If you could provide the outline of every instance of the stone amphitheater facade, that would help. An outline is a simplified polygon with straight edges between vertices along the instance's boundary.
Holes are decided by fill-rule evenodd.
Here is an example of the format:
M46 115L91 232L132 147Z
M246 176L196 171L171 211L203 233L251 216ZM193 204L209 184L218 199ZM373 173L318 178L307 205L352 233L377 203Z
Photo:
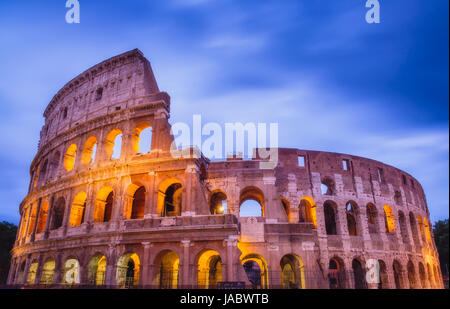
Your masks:
M232 157L220 162L211 161L202 155L175 158L171 155L170 96L159 90L149 62L139 50L132 50L97 64L67 83L54 97L44 111L45 123L41 131L38 151L30 167L31 180L28 194L20 205L21 218L8 279L8 285L43 287L85 286L96 287L197 288L240 287L270 288L442 288L443 284L424 191L419 182L410 175L394 167L369 159L345 154L278 148L278 165L273 169L259 169L260 159L244 160ZM240 217L240 206L248 200L256 201L260 205L261 217ZM149 153L139 152L140 134L151 127L151 149ZM118 135L122 137L121 154L114 157ZM375 270L379 270L379 280L365 280Z

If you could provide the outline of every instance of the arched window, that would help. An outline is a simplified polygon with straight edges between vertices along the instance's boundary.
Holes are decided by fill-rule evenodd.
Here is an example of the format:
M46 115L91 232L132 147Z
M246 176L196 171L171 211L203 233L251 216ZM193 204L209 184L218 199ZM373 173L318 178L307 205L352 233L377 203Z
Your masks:
M299 208L300 212L299 216L300 222L308 222L313 223L313 228L317 228L316 204L312 198L310 197L303 197L300 202L300 204Z
M381 260L378 260L379 266L379 281L378 288L380 289L384 289L388 288L388 281L387 268L385 262Z
M210 200L210 213L214 215L217 214L223 214L227 213L227 197L224 193L219 191L212 194Z
M352 202L347 202L346 207L346 212L348 231L350 236L356 236L358 235L357 216L357 208L356 203Z
M51 229L54 230L59 228L62 227L64 216L65 205L65 201L63 197L60 197L57 201L53 209L52 216L52 222Z
M40 283L40 284L45 285L49 285L53 284L54 280L55 266L55 260L51 259L49 259L44 263L41 274Z
M168 187L165 193L163 213L162 215L165 217L175 216L179 216L181 215L182 193L182 187L180 183L174 183Z
M117 285L121 287L129 288L135 286L139 285L140 267L140 261L139 256L135 253L126 253L119 258L117 265L116 277Z
M26 283L30 285L34 285L36 282L36 275L38 267L38 262L34 261L30 264L28 271Z
M389 205L385 205L384 207L385 219L385 227L386 233L393 233L395 230L395 223L394 214L390 206Z
M280 262L281 272L281 280L282 288L287 289L298 289L305 288L304 266L302 260L298 257L291 254L283 256Z
M402 205L403 203L402 196L400 192L401 191L395 191L394 194L394 200L397 205Z
M159 253L155 260L155 265L159 265L159 272L156 273L154 279L155 285L162 289L177 289L179 280L179 266L180 260L177 254L173 251L164 251Z
M412 234L414 242L414 243L418 243L419 239L418 231L416 221L415 216L411 211L409 214L409 218Z
M67 170L65 171L70 171L74 168L77 150L77 145L75 144L71 144L68 148L64 157L64 168Z
M141 123L134 129L132 137L132 146L134 150L135 153L144 153L142 154L148 153L151 151L152 129L149 123L145 122Z
M131 219L140 219L144 218L145 204L145 193L146 195L145 188L142 186L138 188L134 194L133 199L131 215Z
M366 281L366 275L361 263L358 259L353 259L352 264L353 273L354 279L354 285L355 289L365 289L367 288Z
M38 222L36 230L36 233L40 233L44 231L45 229L46 224L48 215L49 205L48 201L44 202L43 202L41 206L40 211L38 218Z
M417 286L416 287L415 269L413 264L410 260L407 265L408 277L410 288L411 289L415 289Z
M58 170L61 154L59 151L56 151L52 156L50 161L49 164L49 177L52 178L56 175Z
M402 237L404 243L409 243L409 238L407 229L406 220L404 213L401 211L399 211L399 219L400 229Z
M95 202L94 213L94 222L108 222L111 220L114 197L113 189L106 186L101 188L97 194L97 197Z
M217 288L217 284L222 281L222 261L220 256L218 252L214 250L207 250L202 253L198 259L197 285L198 288L209 289L213 289Z
M394 280L396 289L402 289L403 287L403 283L402 268L400 263L396 260L395 259L393 264Z
M87 195L85 192L81 191L75 196L71 209L69 224L72 227L78 226L82 224L84 221L86 206Z
M105 255L100 254L96 254L95 256L90 259L88 266L88 281L89 285L96 286L100 286L104 285L105 281L106 267L107 264Z
M346 286L344 286L345 280L345 274L344 265L342 261L340 259L336 258L332 258L329 262L328 276L329 286L330 289L342 289Z
M252 217L250 216L259 217L264 216L264 196L261 190L255 187L247 187L241 191L240 198L240 205L239 216L242 217Z
M330 201L326 201L324 204L325 225L327 235L335 235L337 234L336 215L335 210L336 208L334 203Z
M369 233L372 234L378 233L378 213L376 208L374 204L370 203L368 203L366 208L366 212L368 225Z
M422 215L418 215L418 222L421 238L424 242L426 238L425 234L424 223L421 216Z
M82 164L87 165L93 164L95 160L96 155L97 143L97 138L94 136L90 136L86 141L83 149L82 156Z
M252 288L269 288L268 269L267 264L264 258L257 254L249 254L242 259L242 263L243 267L248 279L252 286Z
M44 162L40 171L39 180L40 183L43 184L45 182L47 174L48 164L48 160L47 158Z
M427 219L424 216L423 218L423 222L425 233L425 238L427 242L427 243L431 243L431 239L430 228L431 228L428 223Z
M122 131L119 129L113 129L107 135L104 148L105 148L106 157L108 160L110 159L114 160L120 158L122 145Z

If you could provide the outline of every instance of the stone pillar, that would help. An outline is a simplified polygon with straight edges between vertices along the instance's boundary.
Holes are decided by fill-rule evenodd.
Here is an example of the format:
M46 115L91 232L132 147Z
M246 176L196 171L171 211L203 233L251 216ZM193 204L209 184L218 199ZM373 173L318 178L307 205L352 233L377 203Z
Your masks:
M183 258L181 267L182 272L181 276L178 276L183 280L180 280L179 285L180 288L190 288L193 286L193 282L190 282L189 274L190 258L190 251L189 249L192 245L190 240L183 240L182 239L181 244L183 248Z
M145 287L149 285L150 285L149 278L149 273L150 255L150 251L151 243L149 242L143 242L141 243L144 247L144 253L142 263L141 280L141 286Z
M149 181L148 190L146 198L145 211L144 218L152 218L156 216L157 216L156 204L157 194L155 186L156 179L156 172L152 171L148 173L149 177Z
M105 278L105 286L109 287L113 287L116 286L115 278L116 276L115 272L116 268L115 265L117 264L116 257L116 244L110 244L109 246L108 253L106 269Z
M196 208L195 210L196 203L192 199L192 189L193 177L195 173L197 173L198 169L196 165L192 164L187 166L185 172L185 188L183 188L182 207L182 211L181 215L184 216L188 216L195 215L196 213Z
M65 201L66 205L65 204L65 209L62 227L63 229L63 235L65 236L67 232L72 207L73 197L73 190L70 190L69 197L69 199Z
M10 265L9 269L8 276L6 284L8 285L12 285L13 283L14 276L17 263L16 264L16 259L12 259Z
M39 198L36 212L36 216L32 232L30 239L31 242L34 242L35 238L36 231L38 223L40 216L40 211L42 202L42 198Z
M226 254L226 274L225 281L228 282L232 282L236 281L236 275L238 271L237 266L241 266L240 265L236 265L235 261L236 257L235 254L237 249L237 245L238 237L234 235L230 235L225 241L227 249Z

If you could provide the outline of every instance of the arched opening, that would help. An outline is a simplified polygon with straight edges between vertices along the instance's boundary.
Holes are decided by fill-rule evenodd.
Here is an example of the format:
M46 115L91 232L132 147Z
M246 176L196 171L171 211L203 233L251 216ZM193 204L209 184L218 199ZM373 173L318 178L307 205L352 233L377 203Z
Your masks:
M124 212L124 217L128 219L143 219L145 211L146 191L144 186L137 184L131 183L126 191L125 200L125 205L123 210Z
M52 218L52 222L53 220L51 227L52 230L59 229L63 224L64 215L65 207L65 199L62 197L60 197L55 204L53 211Z
M94 210L94 222L109 222L112 217L112 210L114 199L114 193L112 188L106 186L101 188L97 194Z
M403 202L401 193L399 191L395 191L394 194L394 200L397 205L403 205Z
M31 235L33 231L35 223L36 223L37 213L37 206L36 204L32 204L31 207L31 211L30 211L28 227L26 235Z
M261 190L255 187L247 187L241 191L240 197L240 201L239 206L240 204L239 217L259 217L264 216L264 196Z
M182 193L182 187L180 183L174 183L169 186L166 190L164 194L165 195L164 200L164 204L162 216L164 217L179 216L181 215Z
M104 147L105 149L106 157L108 160L110 159L114 160L120 158L122 145L122 132L121 130L116 128L116 129L111 130L108 134L106 138Z
M97 146L97 138L94 136L90 136L86 141L82 152L82 156L81 161L82 159L82 164L87 165L93 164L95 161L96 152Z
M428 223L427 219L424 216L423 218L423 222L425 234L425 238L427 242L427 243L431 243L431 239L430 228L431 228Z
M419 263L419 275L421 283L422 288L426 288L427 287L426 280L426 275L424 266L420 261Z
M77 259L73 258L69 258L65 261L64 265L63 274L62 280L63 284L70 285L76 285L80 283L80 274L79 263Z
M328 274L329 288L332 289L341 289L345 288L345 273L344 264L342 260L336 257L330 259L329 263Z
M42 233L45 229L46 224L48 215L49 206L49 202L47 201L46 201L41 204L40 213L39 211L38 221L36 229L36 233Z
M389 205L385 205L384 207L385 221L385 229L386 233L394 233L395 229L395 223L394 214L390 206Z
M352 265L354 284L355 289L365 289L367 288L366 283L366 275L365 270L362 265L360 261L357 259L353 259L352 264Z
M167 250L158 254L157 258L155 260L155 265L159 265L159 271L155 275L154 284L161 289L177 289L179 280L179 266L180 260L177 254L173 251L167 251Z
M416 282L415 269L413 264L410 260L407 265L408 278L409 282L410 289L414 289L417 288Z
M380 289L384 289L388 288L388 281L387 268L385 262L381 260L378 260L379 266L379 281L378 288Z
M326 201L324 204L325 225L327 235L336 235L337 233L336 214L335 209L336 211L336 205L335 203L330 201Z
M76 155L77 151L77 145L75 144L71 144L68 148L64 157L64 169L65 167L66 171L70 171L74 168Z
M224 192L219 191L212 194L210 200L210 213L214 215L219 214L223 214L227 213L227 197Z
M288 255L283 256L280 262L281 272L281 280L282 288L287 289L298 289L305 288L305 283L304 268L302 260L298 257L289 253Z
M51 259L50 259L46 261L43 266L40 280L40 284L45 285L49 285L53 284L54 280L55 266L55 260Z
M140 262L139 256L135 253L126 253L119 258L117 265L116 277L116 281L118 286L124 288L130 288L139 284L139 280Z
M23 283L25 274L26 261L23 261L21 264L19 269L18 280L16 283L21 284Z
M30 264L28 272L27 277L26 283L30 285L34 285L36 282L36 275L38 267L38 262L36 261L34 261Z
M218 252L214 250L207 250L202 253L198 259L197 284L198 288L207 289L216 289L218 284L218 283L222 281L222 261L220 256Z
M401 211L400 210L398 214L399 218L400 230L402 237L404 243L409 243L409 238L407 229L406 220L404 213Z
M378 219L378 213L375 205L371 203L368 203L366 207L366 212L368 225L369 233L372 234L378 233L378 222L377 217Z
M335 191L335 186L334 182L331 178L325 177L327 178L322 179L321 184L321 191L322 195L334 195Z
M151 149L152 129L149 123L145 122L141 123L134 129L132 137L132 141L131 141L133 149L135 153L148 153L152 150Z
M300 202L300 212L299 216L300 222L308 222L313 223L314 228L317 228L317 218L316 211L317 207L315 202L314 201L311 197L303 197Z
M268 269L267 264L263 257L259 255L255 254L250 254L245 257L241 261L248 279L251 284L253 289L266 289L269 287L268 274Z
M49 177L52 178L57 174L58 169L61 156L61 153L58 151L56 151L51 158L50 162L49 163Z
M425 241L426 235L425 237L425 232L424 225L421 215L418 215L418 222L420 234L421 239L424 241Z
M414 243L418 243L419 239L418 231L416 222L415 215L411 212L409 213L409 217L410 225L411 229L414 242Z
M280 196L280 198L281 204L288 219L288 222L291 222L291 218L290 205L289 203L284 197Z
M396 289L402 289L403 287L403 283L402 268L400 263L396 260L394 260L393 265L394 278L395 286Z
M88 281L89 285L96 286L101 286L105 284L105 280L106 270L107 261L105 256L101 254L95 254L97 255L93 256L89 262L88 267Z
M85 192L81 191L75 197L72 204L69 222L69 225L72 227L78 226L82 224L84 222L86 205L87 195Z
M41 170L40 168L39 181L40 183L44 183L46 179L48 166L48 159L46 159L43 164Z
M359 235L358 231L357 218L358 213L357 212L357 207L355 202L349 201L351 202L347 202L346 207L346 214L348 231L350 236L355 236Z

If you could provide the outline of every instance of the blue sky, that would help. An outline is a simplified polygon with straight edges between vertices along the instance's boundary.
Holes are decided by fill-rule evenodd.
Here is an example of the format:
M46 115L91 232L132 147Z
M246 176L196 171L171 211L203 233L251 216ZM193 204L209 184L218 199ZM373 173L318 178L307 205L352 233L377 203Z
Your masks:
M81 8L81 24L65 23L65 1L0 1L0 127L2 133L0 139L0 219L18 223L18 204L25 197L29 181L29 166L36 152L43 119L42 113L53 96L66 82L96 63L128 50L139 48L151 62L160 88L172 96L171 122L192 122L192 114L201 114L204 122L279 122L279 146L348 153L372 158L403 169L418 179L424 187L433 221L448 218L449 208L449 14L449 1L381 0L381 24L365 23L365 0L278 1L228 0L105 1L79 0Z

